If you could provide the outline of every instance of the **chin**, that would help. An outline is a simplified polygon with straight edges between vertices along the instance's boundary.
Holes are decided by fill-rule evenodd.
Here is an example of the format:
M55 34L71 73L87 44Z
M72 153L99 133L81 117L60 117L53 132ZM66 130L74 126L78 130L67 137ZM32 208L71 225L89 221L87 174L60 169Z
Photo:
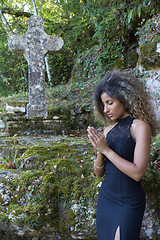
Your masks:
M115 117L110 117L110 120L113 121L117 121L117 118Z

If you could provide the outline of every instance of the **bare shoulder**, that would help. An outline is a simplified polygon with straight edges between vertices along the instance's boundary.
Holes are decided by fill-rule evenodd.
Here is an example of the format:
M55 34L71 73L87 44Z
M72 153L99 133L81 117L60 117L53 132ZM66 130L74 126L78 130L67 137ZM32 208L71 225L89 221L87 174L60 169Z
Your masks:
M104 129L104 132L103 132L106 137L107 133L118 123L114 123L109 125Z
M135 118L131 126L131 133L133 137L136 140L139 136L143 137L141 136L148 137L146 136L150 137L151 135L151 130L150 125L146 122L142 120L136 119Z
M134 119L132 124L132 128L136 130L139 130L141 128L146 129L150 129L150 125L146 122L142 120L136 119Z

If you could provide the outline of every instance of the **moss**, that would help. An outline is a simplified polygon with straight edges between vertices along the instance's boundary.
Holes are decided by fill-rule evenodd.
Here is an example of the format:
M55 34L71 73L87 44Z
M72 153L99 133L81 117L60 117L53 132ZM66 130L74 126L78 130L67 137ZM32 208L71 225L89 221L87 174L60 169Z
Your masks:
M156 52L157 48L157 43L159 43L160 41L159 27L160 25L160 15L158 14L157 14L147 21L145 23L140 32L140 41L139 60L139 64L143 66L146 70L148 70L159 67L160 63L160 56L158 52Z
M61 157L62 159L65 155L66 158L69 157L72 152L72 150L71 148L70 150L68 145L64 143L62 145L61 143L54 146L36 146L30 147L25 153L24 151L23 157L17 159L17 164L20 166L24 161L24 165L26 165L26 167L24 166L24 168L28 168L27 167L27 165L35 169L44 169L42 170L54 168L54 166L61 161ZM32 158L33 156L33 160ZM35 161L34 159L35 157ZM55 160L56 158L56 162ZM27 162L28 160L28 164Z
M160 63L160 58L159 53L156 52L157 46L157 44L160 40L160 36L155 36L153 40L146 43L141 44L140 48L139 57L139 63L147 70L152 69L150 68L155 68L159 67Z
M3 222L8 223L9 223L9 220L7 214L4 213L6 212L0 212L0 220L3 224Z
M67 214L66 221L67 219L70 223L70 227L74 227L76 223L75 218L76 216L73 210L71 209L70 209Z
M53 106L49 106L48 109L48 116L53 116L57 115L61 117L64 116L62 117L66 116L69 117L70 115L70 111L71 113L70 109L65 107L55 105Z
M75 218L75 213L70 208L73 200L84 204L87 199L92 199L91 202L94 200L91 188L94 181L90 174L93 171L92 166L92 162L90 159L94 153L92 148L85 139L69 138L64 141L63 139L53 143L44 145L25 146L27 149L20 157L16 158L16 163L19 168L13 172L19 175L18 179L13 176L10 176L10 180L7 178L1 178L1 183L3 183L9 191L12 198L8 201L7 210L9 211L5 212L6 205L5 207L3 199L1 199L2 213L3 220L10 216L11 220L22 226L27 225L33 229L40 230L44 225L48 224L55 227L59 232L70 232L70 227L74 227L76 223ZM23 168L21 170L21 163L27 159L32 159L33 156L38 156L34 160L30 162L31 169ZM59 208L64 213L60 214ZM19 142L17 138L17 147ZM16 139L10 138L11 141Z
M138 56L137 49L133 48L134 49L129 49L125 57L125 68L135 68L137 64L138 58Z
M50 115L46 118L40 117L35 117L32 119L28 118L25 116L19 116L17 117L13 116L9 117L9 120L7 120L7 128L9 135L10 136L14 136L15 134L22 135L26 135L28 132L37 135L37 134L41 134L47 132L51 133L58 134L62 133L65 129L67 131L71 130L73 119L74 121L75 115L72 120L70 110L65 109L67 110L60 109L61 113L57 113L56 115L56 111L51 113L54 116ZM84 128L84 124L83 122L83 126ZM6 118L8 118L7 115ZM78 129L78 124L77 127Z
M22 189L27 186L31 184L36 178L37 180L37 175L38 177L41 172L39 171L31 171L27 170L27 171L21 173L20 178L19 177L18 182L21 188Z

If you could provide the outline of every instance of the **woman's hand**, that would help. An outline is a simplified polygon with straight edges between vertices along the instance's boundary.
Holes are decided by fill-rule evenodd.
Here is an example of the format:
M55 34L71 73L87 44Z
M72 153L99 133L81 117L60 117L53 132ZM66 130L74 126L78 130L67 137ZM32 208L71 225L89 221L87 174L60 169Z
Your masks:
M105 137L102 133L98 132L95 128L89 126L87 130L88 134L88 136L94 148L95 149L102 153L103 153L109 148Z

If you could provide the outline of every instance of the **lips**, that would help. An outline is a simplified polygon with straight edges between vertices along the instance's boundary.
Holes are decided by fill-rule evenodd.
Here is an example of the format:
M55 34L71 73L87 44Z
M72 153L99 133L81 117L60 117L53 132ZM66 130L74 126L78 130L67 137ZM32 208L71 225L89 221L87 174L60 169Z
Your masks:
M110 119L113 115L111 114L107 114L107 115Z

